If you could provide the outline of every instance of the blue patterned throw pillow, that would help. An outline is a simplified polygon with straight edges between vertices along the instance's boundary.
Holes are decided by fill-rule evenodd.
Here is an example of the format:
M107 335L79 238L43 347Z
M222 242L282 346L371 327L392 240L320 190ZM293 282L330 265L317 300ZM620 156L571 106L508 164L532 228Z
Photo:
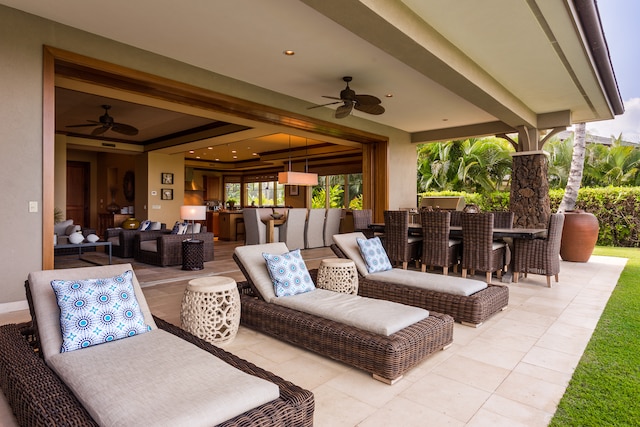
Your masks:
M139 307L134 291L132 282L133 272L129 270L122 274L111 278L76 280L53 280L51 284L55 294L60 311L60 319L63 342L61 352L67 352L144 333L150 330L149 326L145 324L143 315Z
M357 241L361 254L365 261L369 273L373 273L390 270L393 268L390 262L385 250L379 237L373 237L375 238L366 239L358 238Z
M300 249L295 250L281 255L270 254L264 253L262 254L266 261L268 270L274 285L276 297L291 296L315 290L315 286L310 276L306 266L300 254Z

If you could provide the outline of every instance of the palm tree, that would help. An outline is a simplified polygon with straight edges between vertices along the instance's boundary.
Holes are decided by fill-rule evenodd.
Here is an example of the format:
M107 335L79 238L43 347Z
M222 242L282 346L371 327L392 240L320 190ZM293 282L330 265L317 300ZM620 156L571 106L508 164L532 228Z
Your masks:
M605 186L610 185L614 186L637 185L638 181L638 172L640 164L640 151L631 146L622 145L621 136L615 138L610 148L599 144L592 144L587 147L586 159L585 164L583 182L585 186Z
M497 138L489 138L477 139L471 139L432 143L419 146L418 151L418 191L442 191L446 190L459 191L493 191L500 189L506 177L510 176L511 170L511 164L510 153L513 149L509 143Z
M551 140L544 145L544 149L549 153L549 160L548 177L551 188L556 188L558 189L566 187L570 170L573 147L573 135L565 140L561 140L556 138Z
M575 125L574 132L573 146L571 166L563 198L558 208L559 213L574 209L582 179L585 155L586 123L579 123Z

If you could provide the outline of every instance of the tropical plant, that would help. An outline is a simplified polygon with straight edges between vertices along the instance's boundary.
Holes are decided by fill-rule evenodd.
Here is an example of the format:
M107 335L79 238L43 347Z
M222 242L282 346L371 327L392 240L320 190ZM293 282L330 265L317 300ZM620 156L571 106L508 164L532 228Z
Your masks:
M494 191L502 188L511 173L511 163L510 152L514 150L507 141L493 137L494 138L472 139L424 144L418 147L418 191L443 191L447 190L460 191Z
M552 139L543 146L544 150L549 153L548 173L548 177L550 188L566 188L570 170L573 147L573 136L570 137L563 140L556 138Z
M349 209L356 210L362 210L363 208L363 196L364 195L360 194L359 195L353 198L349 203Z
M605 186L610 185L614 186L635 185L640 184L638 171L640 164L640 150L634 147L622 144L621 136L613 140L611 147L598 144L592 144L587 147L583 181L583 185L588 186Z

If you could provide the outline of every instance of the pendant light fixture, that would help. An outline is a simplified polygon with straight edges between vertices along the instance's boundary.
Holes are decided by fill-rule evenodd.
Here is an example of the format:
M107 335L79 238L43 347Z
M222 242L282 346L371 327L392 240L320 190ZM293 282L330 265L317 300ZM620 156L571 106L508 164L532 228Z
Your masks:
M318 175L314 173L308 173L308 148L307 146L308 142L305 138L305 145L306 149L305 156L305 172L295 172L291 170L291 137L289 134L289 155L288 172L280 172L278 175L278 183L286 185L313 186L318 185Z

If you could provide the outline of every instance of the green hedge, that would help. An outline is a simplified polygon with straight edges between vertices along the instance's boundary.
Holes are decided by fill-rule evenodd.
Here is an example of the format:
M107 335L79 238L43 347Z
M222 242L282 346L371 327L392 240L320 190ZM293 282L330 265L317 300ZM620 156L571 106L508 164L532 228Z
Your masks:
M598 218L600 226L599 236L597 244L601 246L640 247L640 219L638 213L640 213L640 187L605 187L603 188L581 188L577 198L576 208L592 213ZM422 196L464 196L466 203L478 205L482 211L509 210L509 192L497 192L486 194L446 191L448 192L427 192ZM550 197L551 212L555 212L563 197L564 190L550 190Z

